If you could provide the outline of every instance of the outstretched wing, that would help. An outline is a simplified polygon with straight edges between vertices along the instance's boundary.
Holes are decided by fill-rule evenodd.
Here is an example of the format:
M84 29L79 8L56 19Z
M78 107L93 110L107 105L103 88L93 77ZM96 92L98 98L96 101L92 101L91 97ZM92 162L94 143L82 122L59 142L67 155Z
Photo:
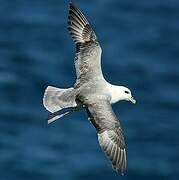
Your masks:
M68 25L68 29L71 36L76 45L75 65L77 78L76 86L78 86L92 79L97 78L101 78L103 77L101 69L101 49L96 37L96 36L89 23L85 17L79 9L71 3L70 4L69 8Z
M93 103L88 103L87 106L87 112L90 119L90 120L95 127L97 131L99 144L106 155L110 160L112 163L113 169L117 171L118 172L124 173L126 169L126 159L125 144L124 139L121 128L119 122L116 117L109 102L106 100L101 100L97 101L97 100Z
M68 28L71 35L75 43L80 43L91 42L91 41L95 42L97 40L94 32L90 26L88 21L82 13L74 4L70 3L69 8L69 19L68 23L69 27Z

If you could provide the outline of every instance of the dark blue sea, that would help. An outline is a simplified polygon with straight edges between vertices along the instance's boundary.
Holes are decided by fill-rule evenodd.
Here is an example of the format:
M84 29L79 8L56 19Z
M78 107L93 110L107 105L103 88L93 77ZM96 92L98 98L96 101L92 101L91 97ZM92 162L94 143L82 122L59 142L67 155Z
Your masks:
M113 172L110 164L99 147L95 130L89 122L84 112L77 112L47 126L47 119L48 113L42 105L42 99L45 88L49 85L65 88L73 86L75 79L75 70L73 62L74 52L74 46L67 30L68 1L56 0L0 0L0 180L108 180L144 180L179 180L179 174L179 0L93 0L89 1L75 0L76 5L81 8L94 28L103 50L102 59L102 65L105 78L111 83L123 85L129 87L137 100L137 105L126 102L121 102L112 106L121 123L125 137L127 152L128 171L124 177Z

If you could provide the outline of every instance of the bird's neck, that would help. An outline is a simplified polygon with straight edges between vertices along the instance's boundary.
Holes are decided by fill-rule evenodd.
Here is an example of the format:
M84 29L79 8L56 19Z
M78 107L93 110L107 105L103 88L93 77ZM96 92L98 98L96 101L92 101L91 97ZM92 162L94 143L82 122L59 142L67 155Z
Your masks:
M119 101L124 99L121 89L121 86L113 85L112 84L108 84L108 90L110 94L111 98L111 104L113 104Z

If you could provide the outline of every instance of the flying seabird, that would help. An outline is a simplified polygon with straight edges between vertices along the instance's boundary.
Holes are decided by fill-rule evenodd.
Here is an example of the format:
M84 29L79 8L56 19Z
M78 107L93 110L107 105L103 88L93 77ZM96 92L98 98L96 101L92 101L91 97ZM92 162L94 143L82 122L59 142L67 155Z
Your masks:
M135 104L136 102L132 95L130 90L126 87L122 86L113 85L107 82L104 78L102 73L101 64L101 54L102 50L98 41L96 35L85 16L83 14L73 3L69 3L68 29L70 34L76 46L76 53L74 61L76 70L76 82L73 87L66 89L58 88L50 86L47 87L44 94L43 103L46 109L51 113L48 119L48 124L70 113L75 111L84 110L87 112L88 118L96 129L99 143L102 149L111 162L114 170L123 174L126 170L126 156L125 143L120 124L117 118L112 109L111 105L119 101L123 100L130 101Z

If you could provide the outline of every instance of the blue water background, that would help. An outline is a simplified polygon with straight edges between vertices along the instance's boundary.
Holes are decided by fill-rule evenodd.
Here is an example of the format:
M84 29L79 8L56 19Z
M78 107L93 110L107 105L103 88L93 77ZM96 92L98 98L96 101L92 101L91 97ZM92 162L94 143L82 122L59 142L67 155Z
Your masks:
M177 180L179 176L179 0L107 0L75 1L87 16L97 35L103 49L102 60L103 71L106 79L112 83L129 86L138 102L135 106L127 102L117 103L113 108L120 120L125 136L127 152L128 170L127 174L123 177L112 171L111 166L98 145L95 128L87 121L85 113L75 113L49 126L46 119L48 114L42 104L42 99L45 88L49 85L60 87L71 87L75 81L75 71L73 63L74 51L74 46L67 31L67 15L68 1L56 0L0 0L0 180L80 180L103 179L146 180L150 179L165 180Z

